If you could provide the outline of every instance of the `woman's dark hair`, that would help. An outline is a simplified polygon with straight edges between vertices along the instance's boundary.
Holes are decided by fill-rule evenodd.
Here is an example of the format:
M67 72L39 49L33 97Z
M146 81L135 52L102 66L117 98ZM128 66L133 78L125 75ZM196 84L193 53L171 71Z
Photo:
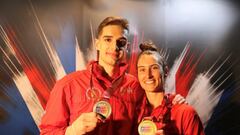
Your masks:
M168 67L165 59L160 53L158 49L154 43L150 40L149 41L145 41L139 45L139 47L141 51L138 57L137 62L138 62L141 56L144 55L156 55L158 59L158 64L160 64L162 69L161 70L163 76L164 74L164 79L168 73Z

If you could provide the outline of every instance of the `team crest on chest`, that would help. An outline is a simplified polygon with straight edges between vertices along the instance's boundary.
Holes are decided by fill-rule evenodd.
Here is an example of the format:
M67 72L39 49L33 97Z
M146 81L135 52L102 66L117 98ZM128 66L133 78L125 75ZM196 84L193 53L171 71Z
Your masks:
M120 94L123 94L121 95L126 94L131 94L133 92L132 88L128 87L121 87L120 90Z

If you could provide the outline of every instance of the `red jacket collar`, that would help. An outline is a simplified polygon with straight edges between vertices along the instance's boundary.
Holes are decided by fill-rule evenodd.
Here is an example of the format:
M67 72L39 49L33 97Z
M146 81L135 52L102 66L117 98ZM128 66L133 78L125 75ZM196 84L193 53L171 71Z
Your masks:
M143 96L142 106L141 104L141 109L143 109L143 111L141 111L139 116L140 116L138 120L138 122L142 121L143 118L147 116L148 118L149 116L158 121L159 118L164 116L168 114L166 113L171 113L169 112L172 106L172 97L173 99L172 95L168 94L166 94L163 99L161 105L160 105L152 110L145 94L144 98Z
M109 85L116 80L125 74L128 67L128 64L123 62L118 64L117 69L120 72L117 72L117 73L113 75L114 76L110 78L105 71L103 67L101 67L98 63L98 61L91 61L87 66L87 68L94 76L95 77L98 79L102 80L103 81L108 85Z

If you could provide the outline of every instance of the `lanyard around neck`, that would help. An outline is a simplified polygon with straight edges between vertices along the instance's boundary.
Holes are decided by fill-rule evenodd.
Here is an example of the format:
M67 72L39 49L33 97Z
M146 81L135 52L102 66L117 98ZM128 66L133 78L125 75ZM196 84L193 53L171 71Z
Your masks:
M91 65L90 74L90 81L89 83L90 87L87 91L86 94L89 99L99 100L101 98L105 98L109 99L112 95L114 91L114 90L118 88L122 82L124 77L124 75L120 76L117 80L112 83L110 87L106 87L103 83L102 85L106 88L103 93L97 88L94 87L93 80L93 65Z

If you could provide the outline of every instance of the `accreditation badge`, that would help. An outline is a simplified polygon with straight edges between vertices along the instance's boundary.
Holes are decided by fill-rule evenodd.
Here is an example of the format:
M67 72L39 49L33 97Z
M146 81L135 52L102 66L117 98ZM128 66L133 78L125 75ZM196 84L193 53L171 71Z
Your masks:
M155 135L155 134L157 131L157 126L156 125L153 121L149 120L144 120L139 124L138 129L138 133L141 135Z
M104 120L108 118L111 114L112 110L111 106L109 102L104 100L99 100L101 101L96 102L93 108L93 112L95 112L100 115L101 119Z

